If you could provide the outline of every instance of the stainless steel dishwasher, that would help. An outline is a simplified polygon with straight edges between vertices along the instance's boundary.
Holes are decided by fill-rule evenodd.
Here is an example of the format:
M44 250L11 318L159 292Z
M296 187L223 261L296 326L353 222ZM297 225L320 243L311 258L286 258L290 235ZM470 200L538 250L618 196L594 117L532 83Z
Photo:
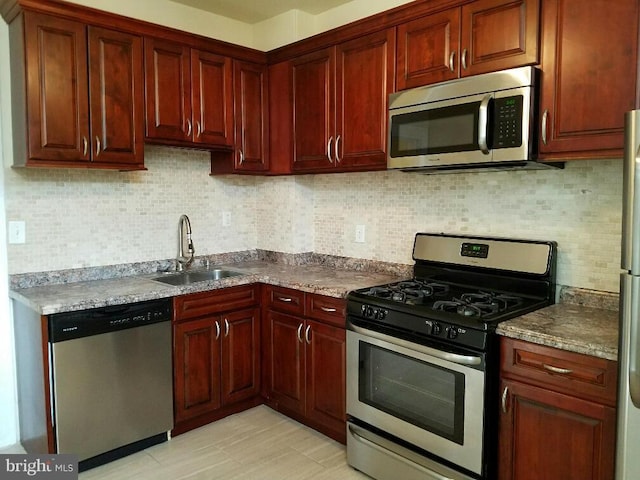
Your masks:
M51 365L50 392L53 424L57 453L77 454L82 471L161 442L168 439L167 433L173 426L172 373L172 344L171 333L172 299L159 300L50 315L49 320L49 352Z

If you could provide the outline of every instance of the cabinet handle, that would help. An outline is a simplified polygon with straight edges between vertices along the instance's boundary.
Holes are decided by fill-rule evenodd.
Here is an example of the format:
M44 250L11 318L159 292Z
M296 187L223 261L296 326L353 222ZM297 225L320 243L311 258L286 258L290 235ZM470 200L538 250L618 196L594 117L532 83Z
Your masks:
M199 138L202 132L201 130L201 126L199 121L197 121L195 122L196 130L196 138Z
M339 155L339 144L341 137L341 135L338 135L335 142L335 159L337 163L341 162L341 159Z
M467 48L463 49L461 60L462 60L462 66L465 71L467 68Z
M324 307L320 307L321 310L325 312L334 313L338 310L336 308L326 307L322 306Z
M292 298L286 297L277 297L278 300L286 303L290 303L294 300Z
M83 156L87 157L88 147L88 141L86 136L83 136L82 140L83 142Z
M191 120L189 119L187 119L187 131L186 136L189 137L191 136L192 128Z
M541 127L542 133L542 140L544 145L547 145L547 133L548 113L548 109L545 109L542 118L542 123Z
M215 323L216 330L216 334L215 339L218 340L220 336L220 326L217 320L213 323Z
M505 387L503 391L502 396L501 402L502 412L506 414L507 412L507 400L509 387Z
M542 364L544 369L553 373L559 374L563 374L565 375L573 373L573 369L569 369L561 368L546 364Z
M100 139L97 135L96 137L96 157L98 157L100 155L101 151L101 144Z
M227 318L224 319L225 329L224 336L227 337L228 337L229 333L229 329L230 329L229 323Z
M242 164L244 163L244 155L242 149L239 149L239 163Z
M454 62L455 58L456 51L455 50L450 53L449 62L449 68L451 72L454 72L455 70Z
M305 334L305 339L308 345L309 344L310 346L311 342L311 327L310 325L306 327Z
M302 334L303 323L300 323L297 330L297 337L299 342L302 343L303 343Z
M327 157L330 163L333 163L333 161L331 157L331 145L333 141L333 136L331 136L328 141L327 146Z

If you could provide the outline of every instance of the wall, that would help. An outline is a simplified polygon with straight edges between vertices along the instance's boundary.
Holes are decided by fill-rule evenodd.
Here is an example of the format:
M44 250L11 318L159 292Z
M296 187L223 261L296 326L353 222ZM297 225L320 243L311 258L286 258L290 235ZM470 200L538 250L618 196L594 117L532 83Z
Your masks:
M210 177L207 153L154 146L146 146L147 171L123 173L106 171L5 169L7 220L25 220L27 227L27 242L23 245L8 245L9 274L133 262L175 257L177 246L177 222L181 213L190 215L197 254L208 254L257 248L295 253L308 251L410 264L413 237L417 231L458 233L552 240L559 242L559 284L617 292L620 238L622 169L620 160L578 161L568 163L564 170L494 172L429 175L382 172L268 178L239 176ZM366 225L366 243L355 243L355 224ZM223 211L231 212L232 222L230 227L222 227Z

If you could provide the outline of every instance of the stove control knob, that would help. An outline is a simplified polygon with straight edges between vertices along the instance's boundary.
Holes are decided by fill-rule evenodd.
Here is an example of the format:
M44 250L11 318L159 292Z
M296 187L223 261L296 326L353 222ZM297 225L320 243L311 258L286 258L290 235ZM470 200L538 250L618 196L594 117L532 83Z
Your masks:
M368 318L373 318L374 314L374 310L371 306L367 306L366 309L365 316Z
M384 309L380 309L379 314L379 319L382 320L385 318L388 312L385 310Z
M434 335L440 335L442 328L440 324L436 322L433 322L431 328L431 334Z
M447 338L451 339L455 339L458 336L458 332L457 328L453 327L449 327L446 329L447 333Z

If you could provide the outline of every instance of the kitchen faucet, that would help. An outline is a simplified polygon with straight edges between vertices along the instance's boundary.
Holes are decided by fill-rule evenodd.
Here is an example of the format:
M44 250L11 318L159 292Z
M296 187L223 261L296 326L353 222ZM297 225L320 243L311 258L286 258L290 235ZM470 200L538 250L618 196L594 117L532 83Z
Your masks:
M194 255L195 251L191 237L192 232L189 217L183 214L179 220L179 247L176 267L177 271L182 271L190 266L194 259ZM187 250L189 254L188 258L185 257L184 252L184 240L185 226L186 228Z

